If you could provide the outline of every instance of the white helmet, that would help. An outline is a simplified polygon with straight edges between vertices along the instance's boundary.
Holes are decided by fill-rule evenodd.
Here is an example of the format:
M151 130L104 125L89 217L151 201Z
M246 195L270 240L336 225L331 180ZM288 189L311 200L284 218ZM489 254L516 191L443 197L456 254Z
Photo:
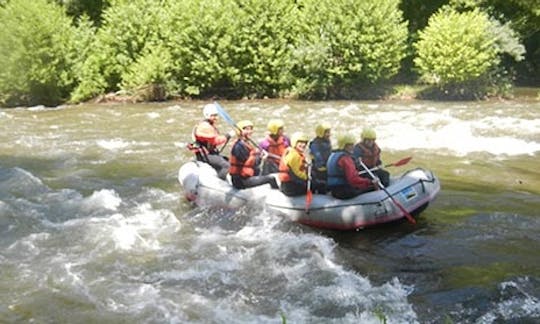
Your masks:
M206 104L203 109L203 114L206 119L210 118L211 115L219 114L215 104L211 103L210 104Z

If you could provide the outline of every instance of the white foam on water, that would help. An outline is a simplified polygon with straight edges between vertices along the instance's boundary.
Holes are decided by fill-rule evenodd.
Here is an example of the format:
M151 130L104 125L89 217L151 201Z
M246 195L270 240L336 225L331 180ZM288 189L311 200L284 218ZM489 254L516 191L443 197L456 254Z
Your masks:
M330 239L314 233L292 233L275 230L284 220L264 212L258 215L250 214L253 221L234 233L215 227L207 229L201 228L188 253L199 260L179 263L176 270L159 272L156 277L175 282L198 283L196 289L203 294L204 306L191 299L185 301L192 305L192 311L204 315L205 321L228 321L252 323L271 323L279 319L282 312L288 322L325 322L333 319L345 323L380 323L379 311L391 322L416 322L416 315L406 298L411 292L396 279L381 286L373 286L369 279L336 263L334 251L336 243ZM276 315L257 315L261 312L253 310L253 304L263 308L274 309ZM321 310L331 308L335 313L326 318ZM212 298L214 294L222 297Z
M3 111L0 111L0 118L14 119L12 118L14 118L13 115L7 113Z
M45 106L41 105L37 105L37 106L28 107L27 109L30 111L43 111L47 109Z
M510 297L503 297L494 305L495 307L485 314L480 317L476 322L479 323L497 323L501 321L511 321L519 318L536 319L540 318L540 300L531 293L527 292L527 288L524 286L530 286L529 278L525 277L526 278L519 278L515 281L510 281L504 282L499 285L501 292L504 296L506 291L512 291L509 295Z
M160 114L156 112L150 112L145 115L147 115L149 119L156 119L160 117Z
M116 138L118 139L110 139L104 140L106 139L97 140L97 144L98 146L111 151L116 151L125 148L129 146L129 143L122 139Z
M94 209L101 208L113 211L116 211L122 202L122 200L116 191L109 189L104 189L92 192L92 195L84 199L81 204L84 209Z
M482 112L484 116L477 119L472 110L482 108L471 108L471 112L453 111L460 108L443 109L424 107L395 107L391 112L387 109L380 111L378 105L367 105L367 107L360 107L350 103L329 119L335 126L333 133L338 134L346 132L350 133L359 139L363 127L373 127L377 133L377 141L382 150L402 150L421 149L441 151L443 153L463 156L478 152L485 152L495 155L511 156L524 154L531 155L540 151L540 115L536 118L529 116L521 117L506 111L503 113L495 111ZM320 118L319 114L315 112L315 118ZM333 138L334 144L337 138Z
M175 234L181 227L179 222L172 211L168 210L155 209L148 203L143 203L130 212L131 216L127 217L117 214L110 219L114 221L113 228L112 238L117 248L125 250L140 248L148 250L157 250L161 248L160 240L162 236L168 237Z

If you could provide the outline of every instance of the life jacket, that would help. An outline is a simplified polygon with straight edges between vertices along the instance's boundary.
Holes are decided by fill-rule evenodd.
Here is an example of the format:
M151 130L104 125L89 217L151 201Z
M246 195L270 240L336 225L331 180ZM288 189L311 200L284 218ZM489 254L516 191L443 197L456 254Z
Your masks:
M366 146L364 143L360 142L360 143L356 144L360 151L360 157L362 158L362 162L369 168L371 168L375 167L379 164L381 151L377 144L375 142L371 148Z
M284 136L279 136L279 137L276 141L272 136L268 135L267 136L266 141L267 139L269 145L267 151L271 154L282 157L284 153L288 146L288 142L286 142ZM269 156L268 159L274 160L278 164L280 159L273 157Z
M205 146L201 146L198 142L188 143L187 148L196 156L196 160L204 162L209 163L208 156L209 153Z
M350 153L342 150L338 150L331 153L331 154L328 160L327 167L327 185L329 188L337 186L342 186L348 184L345 176L344 170L339 167L338 162L340 158Z
M229 172L230 175L238 175L242 177L250 177L256 175L256 168L258 164L258 155L256 150L253 146L241 139L237 139L234 143L229 160L230 165ZM237 145L241 145L249 150L249 157L244 161L242 161L235 155L233 153Z
M295 154L300 156L300 168L299 166L300 171L305 172L307 163L306 162L304 154L289 146L285 151L280 161L278 170L279 172L279 178L282 183L290 182L303 183L307 180L301 178L295 174L287 162L288 158L290 158L289 154Z
M331 142L326 138L316 137L310 143L310 152L313 157L313 164L316 169L322 168L326 169L327 162L332 150L331 146Z
M193 140L200 146L205 148L208 154L219 154L217 146L226 142L227 138L224 136L219 134L219 132L217 128L207 120L203 120L203 121L193 128L192 135Z

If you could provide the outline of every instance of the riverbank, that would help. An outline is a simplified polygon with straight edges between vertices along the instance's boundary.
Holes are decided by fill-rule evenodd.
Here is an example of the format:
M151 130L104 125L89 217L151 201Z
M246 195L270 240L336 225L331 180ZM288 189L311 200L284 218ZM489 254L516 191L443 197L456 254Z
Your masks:
M369 90L364 90L364 94L359 94L359 97L366 97L364 98L354 98L349 100L377 100L381 101L392 100L426 100L422 94L429 89L429 86L423 85L396 84L383 88L373 90L371 95L368 95ZM85 103L131 103L154 102L181 100L190 100L182 98L166 98L163 91L159 91L152 87L146 87L135 93L129 93L122 91L101 95ZM491 97L484 100L477 100L480 102L484 101L513 100L540 101L540 87L515 87L510 92L509 97ZM444 99L439 100L431 98L429 100L445 102L450 100ZM296 98L284 98L282 99L294 100ZM251 100L248 98L242 98L242 100ZM155 100L148 99L155 98Z
M393 90L391 95L389 95L388 99L397 99L404 100L408 99L415 100L422 100L422 93L429 89L429 87L424 85L417 85L399 84L392 87ZM510 95L507 97L491 97L484 100L524 100L531 101L540 100L540 87L515 87L510 91ZM446 99L439 101L447 101ZM485 101L483 100L477 100L480 101Z

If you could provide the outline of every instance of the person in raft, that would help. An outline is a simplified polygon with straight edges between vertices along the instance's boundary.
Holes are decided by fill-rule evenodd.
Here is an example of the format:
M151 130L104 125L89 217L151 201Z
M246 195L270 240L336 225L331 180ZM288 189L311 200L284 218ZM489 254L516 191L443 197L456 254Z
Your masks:
M354 159L353 152L355 140L353 136L347 134L345 135L340 135L337 140L338 144L338 149L332 152L327 163L327 171L328 177L327 182L327 186L333 197L340 199L349 199L357 196L363 193L374 189L378 189L378 180L371 180L361 177L358 173Z
M261 151L250 143L250 139L253 133L253 123L248 120L243 120L237 123L238 128L237 133L238 137L232 146L231 153L229 160L230 164L229 173L231 176L233 186L237 189L242 189L249 188L265 184L270 184L273 189L278 189L278 186L275 177L268 175L260 175L260 171L259 167L261 160L261 156L267 152Z
M218 118L218 111L214 104L208 104L204 106L203 111L204 120L194 127L192 134L194 142L190 144L189 149L193 151L196 155L198 160L209 163L217 172L220 179L225 180L229 169L229 163L225 157L221 155L218 146L223 145L223 147L236 132L232 131L225 135L221 135L216 126Z
M279 119L273 119L268 122L267 128L269 132L266 136L260 143L260 148L264 150L270 154L264 162L262 173L264 175L278 172L279 162L280 164L280 158L283 154L285 152L286 148L290 146L290 141L288 137L284 134L284 124L283 120Z
M323 188L326 186L327 178L327 172L326 165L329 157L332 151L332 146L330 138L331 134L331 126L326 123L322 123L317 125L315 129L316 137L312 139L309 145L310 154L313 158L312 163L313 163L312 172L313 179L317 181ZM324 189L319 193L325 193Z
M370 169L377 168L372 171L380 180L385 187L389 185L390 181L390 173L382 168L382 162L380 158L381 150L376 143L376 132L371 128L364 128L361 134L361 141L355 144L353 154L356 160L360 159ZM371 178L367 172L360 174L366 178ZM365 171L362 166L358 163L359 168L358 169L360 172Z
M279 177L281 184L280 190L287 196L294 196L305 195L307 191L307 182L308 178L306 157L305 152L308 141L308 137L304 133L296 132L291 136L291 146L286 149L280 161L279 168Z

